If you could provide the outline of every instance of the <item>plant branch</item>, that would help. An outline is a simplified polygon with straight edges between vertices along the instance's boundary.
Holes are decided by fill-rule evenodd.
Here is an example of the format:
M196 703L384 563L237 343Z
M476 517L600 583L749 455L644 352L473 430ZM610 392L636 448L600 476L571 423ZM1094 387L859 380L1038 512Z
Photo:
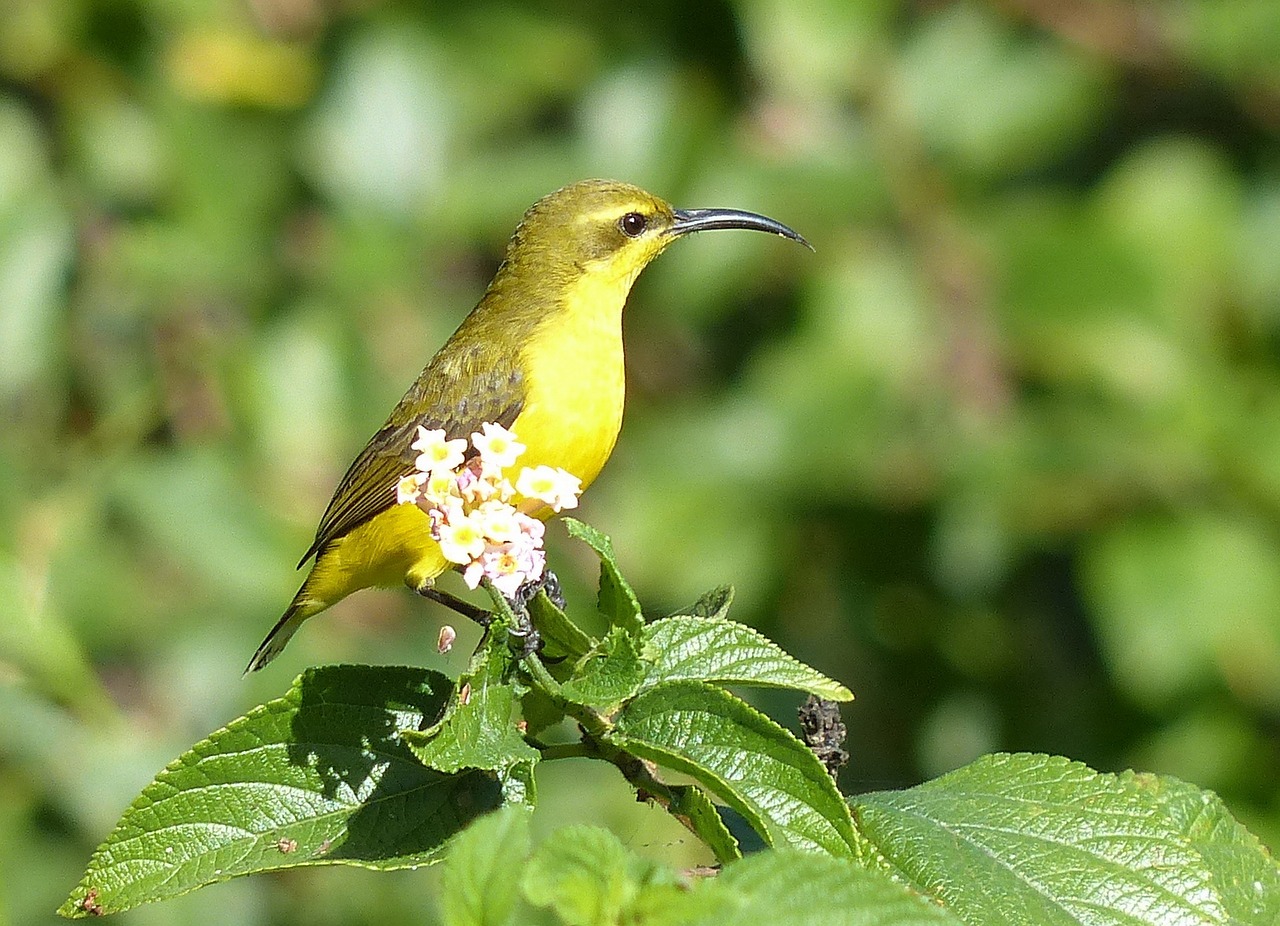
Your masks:
M541 757L543 761L549 761L568 758L597 758L599 754L592 744L582 741L567 743L554 744L537 747L541 750Z

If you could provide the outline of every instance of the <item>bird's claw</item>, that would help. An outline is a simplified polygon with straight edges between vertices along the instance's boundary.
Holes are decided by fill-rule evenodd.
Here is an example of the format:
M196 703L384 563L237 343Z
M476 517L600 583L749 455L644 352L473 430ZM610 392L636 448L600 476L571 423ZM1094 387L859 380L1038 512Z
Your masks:
M532 620L526 607L522 606L512 609L516 619L516 626L510 629L509 636L512 646L518 657L522 659L541 651L544 644L541 636L533 625Z
M554 572L548 569L544 573L541 583L542 590L547 594L549 600L561 611L565 609L566 603L560 581Z
M540 578L525 583L518 588L515 595L511 600L513 608L517 610L527 607L539 591L544 591L552 603L562 611L565 607L565 601L560 583L554 572L546 569Z
M527 606L540 591L545 592L552 603L562 610L566 606L558 577L551 570L546 570L539 579L527 582L517 589L515 595L508 599L517 622L516 626L510 630L510 636L520 658L524 658L532 654L541 652L545 643L534 626Z

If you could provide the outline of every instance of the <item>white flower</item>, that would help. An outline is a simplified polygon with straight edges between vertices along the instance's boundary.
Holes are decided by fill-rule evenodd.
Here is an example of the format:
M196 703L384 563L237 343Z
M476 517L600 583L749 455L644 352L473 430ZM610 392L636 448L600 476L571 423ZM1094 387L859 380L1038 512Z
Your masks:
M486 421L482 426L482 431L471 434L471 442L478 452L483 463L502 469L514 466L516 459L525 451L526 446L518 442L514 434L499 424Z
M419 474L425 479L423 491L431 499L438 502L454 498L456 494L455 490L459 477L451 471L436 471L429 474Z
M430 430L418 425L418 437L411 445L411 449L420 451L415 463L416 468L422 472L453 471L463 463L467 443L466 439L447 440L445 431L441 429Z
M513 542L489 546L481 556L469 564L464 572L464 579L469 587L475 588L483 578L488 578L501 593L508 598L513 598L522 586L541 577L545 567L545 553L540 549L527 544Z
M521 586L527 581L526 574L522 571L520 559L510 551L505 550L492 554L486 554L485 571L493 585L508 599L515 597Z
M521 531L525 538L524 542L531 545L540 547L545 533L545 523L538 519L525 515L520 518L520 525Z
M478 506L492 499L500 497L500 493L495 482L501 477L495 477L494 472L485 473L486 467L480 464L477 471L470 466L464 468L458 477L458 494L469 505Z
M503 543L515 540L521 535L521 519L525 517L509 505L492 499L483 503L472 516L481 527L487 539L493 543Z
M463 565L468 564L483 554L487 545L485 536L481 528L469 516L455 516L451 514L446 516L433 532L440 545L443 554L448 561Z
M546 526L529 512L548 506L556 510L576 507L581 481L565 471L547 466L523 468L514 486L506 473L526 449L511 431L491 421L470 437L478 456L466 460L467 440L447 440L444 430L420 428L411 449L418 451L416 472L402 478L397 485L397 501L416 504L430 516L430 532L447 560L461 567L466 584L474 589L486 578L504 595L513 599L520 587L543 577L546 559L542 544Z
M423 473L412 473L400 479L396 488L397 504L416 503L421 494L421 487L428 477Z
M581 491L581 480L561 468L540 465L536 467L522 469L515 486L517 493L526 498L539 500L548 504L556 512L577 507L579 495Z

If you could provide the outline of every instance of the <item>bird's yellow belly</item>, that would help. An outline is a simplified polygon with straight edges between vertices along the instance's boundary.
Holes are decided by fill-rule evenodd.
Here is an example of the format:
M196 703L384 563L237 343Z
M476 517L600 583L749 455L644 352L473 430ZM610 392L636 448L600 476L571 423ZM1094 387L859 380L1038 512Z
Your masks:
M326 606L360 588L396 585L405 581L412 587L417 587L439 575L449 565L438 544L430 535L430 518L416 505L394 505L354 529L328 546L317 560L305 585L306 596Z
M511 428L527 448L519 463L524 466L547 465L564 469L580 479L584 488L596 478L613 450L622 422L625 391L625 382L620 322L615 313L614 319L583 319L583 325L556 325L554 330L531 341L524 351L527 389L523 408Z
M526 448L517 465L561 467L581 480L583 489L596 478L611 454L622 423L625 383L620 308L635 274L600 280L589 276L567 294L562 315L536 332L522 348L523 406L511 428ZM323 550L302 590L317 611L359 588L407 583L416 589L450 567L431 535L429 518L415 505L395 505L352 530Z

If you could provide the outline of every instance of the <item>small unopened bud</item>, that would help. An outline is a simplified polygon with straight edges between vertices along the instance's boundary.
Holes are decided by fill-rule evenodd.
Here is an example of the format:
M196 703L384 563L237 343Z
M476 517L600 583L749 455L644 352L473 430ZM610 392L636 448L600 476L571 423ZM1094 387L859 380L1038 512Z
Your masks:
M451 626L446 624L441 626L438 637L437 648L439 654L446 654L451 650L456 638L456 630Z

